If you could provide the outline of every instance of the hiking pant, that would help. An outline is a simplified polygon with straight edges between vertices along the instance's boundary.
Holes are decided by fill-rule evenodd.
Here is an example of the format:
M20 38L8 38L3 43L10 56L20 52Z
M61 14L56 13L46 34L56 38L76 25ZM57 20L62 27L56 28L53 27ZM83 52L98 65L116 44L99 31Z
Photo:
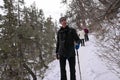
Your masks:
M89 41L88 33L85 33L85 41Z
M85 42L84 39L81 39L81 46L85 46Z
M70 73L70 80L76 80L75 71L75 56L73 57L68 58L61 56L60 59L60 68L61 76L61 80L67 80L66 69L66 61L67 59L69 63Z

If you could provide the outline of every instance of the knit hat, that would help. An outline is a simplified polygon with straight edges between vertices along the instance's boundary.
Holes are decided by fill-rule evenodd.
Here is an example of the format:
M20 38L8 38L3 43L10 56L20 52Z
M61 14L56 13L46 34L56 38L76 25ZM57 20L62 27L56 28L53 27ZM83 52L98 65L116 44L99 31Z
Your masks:
M64 19L66 22L66 17L61 17L59 20L60 24Z

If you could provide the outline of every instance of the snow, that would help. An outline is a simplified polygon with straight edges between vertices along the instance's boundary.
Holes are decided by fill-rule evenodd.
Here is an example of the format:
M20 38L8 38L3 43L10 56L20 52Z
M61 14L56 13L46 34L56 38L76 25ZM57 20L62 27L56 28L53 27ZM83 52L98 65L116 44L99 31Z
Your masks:
M95 40L93 36L91 34L89 37L90 39L91 40L85 43L87 45L84 47L80 47L80 49L78 51L79 55L80 63L81 72L82 80L120 80L117 76L108 69L105 64L98 56L96 52L97 52L97 50L95 46ZM60 80L60 74L59 61L57 60L55 60L48 65L50 67L46 70L45 77L42 79L45 80ZM76 80L80 80L80 76L78 66L77 55L76 57ZM69 70L68 61L66 66L67 72L67 76L68 80L70 80ZM39 78L38 80L40 80Z

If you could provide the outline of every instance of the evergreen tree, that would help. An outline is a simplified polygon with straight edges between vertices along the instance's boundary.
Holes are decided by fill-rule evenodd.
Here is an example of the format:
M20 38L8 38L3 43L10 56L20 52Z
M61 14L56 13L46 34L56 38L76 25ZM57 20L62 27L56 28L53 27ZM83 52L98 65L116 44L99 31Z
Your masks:
M55 38L55 28L54 23L50 20L53 18L49 17L48 17L44 24L45 28L44 31L45 29L44 33L44 37L45 37L43 41L46 42L44 44L44 48L45 52L44 53L46 56L46 60L47 60L49 59L48 58L52 58L50 59L49 60L51 61L51 59L53 59L54 56L53 55L54 51L53 53L54 48ZM49 61L48 61L48 62L49 62Z
M38 10L36 7L35 3L29 7L28 8L24 6L24 0L17 0L19 1L13 0L4 0L4 5L0 7L3 9L5 13L4 14L0 14L0 77L1 75L0 79L3 80L26 80L30 79L30 76L32 76L33 80L37 80L37 75L40 75L42 79L45 70L48 66L47 65L49 62L53 60L53 54L55 37L55 33L54 28L55 30L54 23L50 20L52 19L45 19L44 14L42 9Z

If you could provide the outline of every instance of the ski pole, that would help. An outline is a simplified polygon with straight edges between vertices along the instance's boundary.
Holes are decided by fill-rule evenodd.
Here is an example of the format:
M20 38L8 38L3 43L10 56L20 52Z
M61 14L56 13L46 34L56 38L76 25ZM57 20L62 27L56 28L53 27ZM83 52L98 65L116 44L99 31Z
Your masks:
M77 51L76 49L77 53L78 65L80 77L80 80L82 80L81 72L80 63L79 59L78 50Z

